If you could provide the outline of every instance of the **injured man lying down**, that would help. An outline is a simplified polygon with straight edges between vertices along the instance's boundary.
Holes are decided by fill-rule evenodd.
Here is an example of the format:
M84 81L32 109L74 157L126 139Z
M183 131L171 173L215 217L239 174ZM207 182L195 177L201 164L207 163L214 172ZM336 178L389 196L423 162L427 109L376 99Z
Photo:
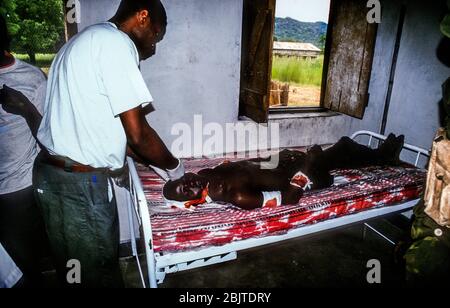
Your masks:
M250 210L263 207L276 207L280 205L288 205L297 204L305 191L312 189L319 189L331 186L334 180L329 171L336 169L344 169L359 168L376 165L400 165L400 155L404 142L404 136L397 136L390 134L386 140L376 149L372 149L357 143L348 137L344 137L331 147L325 150L316 145L310 148L306 153L298 151L285 150L273 155L278 155L278 163L274 168L268 169L267 164L272 161L277 161L274 157L260 158L242 161L224 163L212 169L203 169L196 174L188 173L179 180L167 182L163 189L166 205L179 208L190 209L195 206L207 203L230 203L245 210Z

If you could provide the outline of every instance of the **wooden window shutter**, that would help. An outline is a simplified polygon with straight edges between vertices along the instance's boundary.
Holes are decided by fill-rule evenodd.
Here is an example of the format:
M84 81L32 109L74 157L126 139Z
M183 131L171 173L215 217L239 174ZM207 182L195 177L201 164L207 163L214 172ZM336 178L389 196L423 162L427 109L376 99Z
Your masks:
M267 122L268 118L269 106L270 85L272 65L272 59L273 37L275 18L275 0L244 0L243 17L242 48L240 98L240 115L248 117L259 123Z
M369 98L369 85L375 46L377 28L377 24L369 24L367 21L368 8L366 6L368 1L360 0L332 0L330 24L330 32L331 36L328 41L329 53L328 71L326 78L326 85L323 103L325 108L359 118L363 117Z

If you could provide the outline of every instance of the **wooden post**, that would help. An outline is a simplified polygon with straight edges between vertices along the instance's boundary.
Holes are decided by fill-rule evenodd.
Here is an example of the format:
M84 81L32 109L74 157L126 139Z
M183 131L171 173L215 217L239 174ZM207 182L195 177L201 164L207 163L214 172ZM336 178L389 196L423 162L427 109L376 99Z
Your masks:
M280 102L282 106L288 106L289 100L289 85L290 84L286 83L282 85L281 88Z
M280 87L279 83L275 81L271 81L270 89L271 87L270 96L270 106L273 106L280 105Z

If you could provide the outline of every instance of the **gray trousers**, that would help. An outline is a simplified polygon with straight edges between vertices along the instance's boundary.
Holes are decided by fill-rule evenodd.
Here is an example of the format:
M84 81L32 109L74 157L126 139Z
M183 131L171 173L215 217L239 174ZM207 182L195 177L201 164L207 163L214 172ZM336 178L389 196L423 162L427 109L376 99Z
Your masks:
M45 163L39 156L35 161L33 179L36 199L42 210L46 228L60 281L64 286L79 287L123 287L119 263L119 226L116 202L112 185L108 187L110 179L108 175L102 172L82 173L72 173ZM66 276L76 278L75 263L70 263L71 259L79 262L81 283L69 284Z

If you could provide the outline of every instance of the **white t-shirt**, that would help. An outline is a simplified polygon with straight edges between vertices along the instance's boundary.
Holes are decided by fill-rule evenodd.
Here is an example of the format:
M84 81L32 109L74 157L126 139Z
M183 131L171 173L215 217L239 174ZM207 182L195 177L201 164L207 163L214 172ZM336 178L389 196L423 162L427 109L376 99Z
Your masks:
M129 110L153 101L139 68L139 57L137 49L132 40L112 23L107 22L90 26L70 40L58 53L50 69L43 118L38 134L38 139L53 154L67 157L77 162L97 168L117 169L122 167L125 159L127 139L119 115Z
M7 194L19 191L32 185L32 171L34 160L40 150L25 119L21 116L8 113L0 106L0 194ZM5 84L10 87L22 92L41 113L45 101L46 85L46 79L44 73L36 67L16 59L13 65L0 70L0 89Z

